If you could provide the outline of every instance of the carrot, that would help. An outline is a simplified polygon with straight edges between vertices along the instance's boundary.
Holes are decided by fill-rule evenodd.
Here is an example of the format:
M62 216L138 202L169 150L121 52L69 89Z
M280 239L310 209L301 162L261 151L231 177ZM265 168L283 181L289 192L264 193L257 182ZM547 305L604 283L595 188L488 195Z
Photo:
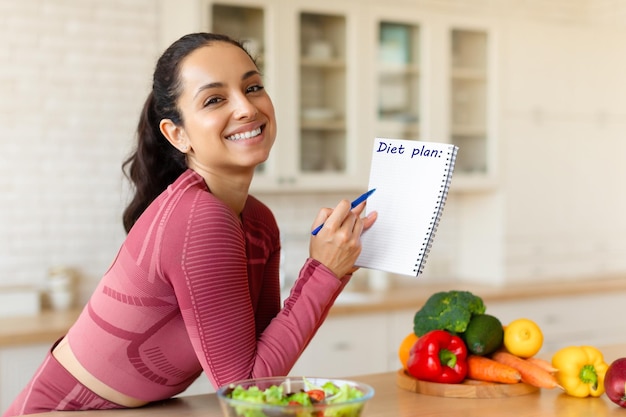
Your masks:
M503 364L510 366L516 369L520 372L522 381L530 385L542 388L546 388L550 389L560 387L554 375L542 368L526 360L505 351L497 351L492 355L492 359Z
M525 360L536 365L547 371L552 374L558 372L558 369L553 367L551 363L548 361L540 358L534 357L530 357Z
M468 378L475 380L502 383L511 384L520 382L521 378L520 372L510 366L508 366L486 357L475 355L470 355L467 357L468 371Z

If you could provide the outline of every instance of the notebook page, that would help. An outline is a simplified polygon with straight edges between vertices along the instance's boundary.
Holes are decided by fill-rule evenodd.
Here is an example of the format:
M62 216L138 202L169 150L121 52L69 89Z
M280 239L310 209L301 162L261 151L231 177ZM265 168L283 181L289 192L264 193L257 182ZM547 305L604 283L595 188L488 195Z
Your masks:
M362 234L362 252L355 265L389 272L416 276L419 272L419 266L425 255L423 245L430 244L431 232L435 227L447 194L448 170L453 168L453 163L455 147L450 144L392 139L377 138L373 149L369 185L369 189L376 188L376 192L367 200L367 212L378 211L378 217L374 225ZM445 187L442 203L442 186Z

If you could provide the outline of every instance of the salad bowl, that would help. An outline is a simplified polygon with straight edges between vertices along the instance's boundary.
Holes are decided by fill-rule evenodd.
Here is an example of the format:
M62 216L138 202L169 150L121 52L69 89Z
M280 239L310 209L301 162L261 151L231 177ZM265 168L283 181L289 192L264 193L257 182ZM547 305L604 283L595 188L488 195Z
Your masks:
M359 417L367 401L373 397L374 389L369 385L349 380L312 377L302 377L288 376L251 379L234 382L218 389L217 394L223 413L225 417Z

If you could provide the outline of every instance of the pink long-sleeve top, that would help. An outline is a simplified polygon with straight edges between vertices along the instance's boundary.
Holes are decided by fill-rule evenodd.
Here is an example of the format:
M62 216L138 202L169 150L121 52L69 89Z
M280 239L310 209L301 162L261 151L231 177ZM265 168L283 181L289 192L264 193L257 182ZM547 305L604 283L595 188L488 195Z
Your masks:
M132 228L113 263L102 279L68 336L71 349L84 367L99 380L124 394L146 401L168 398L183 391L204 371L215 388L239 379L287 374L323 321L335 299L349 278L339 279L323 265L312 259L307 260L281 310L280 303L279 266L280 241L278 228L270 209L250 195L240 217L211 194L201 176L189 169L152 203Z

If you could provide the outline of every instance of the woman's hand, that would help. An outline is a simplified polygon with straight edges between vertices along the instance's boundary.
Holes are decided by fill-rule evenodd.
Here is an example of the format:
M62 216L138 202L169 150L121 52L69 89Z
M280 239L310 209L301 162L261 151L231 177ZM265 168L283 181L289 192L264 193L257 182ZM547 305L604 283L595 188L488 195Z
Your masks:
M371 213L365 218L360 217L365 207L365 201L351 210L351 203L347 200L343 200L333 209L325 208L320 211L315 220L313 227L324 224L320 231L316 235L311 237L309 250L311 258L316 259L327 267L339 278L354 272L359 268L354 265L361 251L361 236L362 232L372 226L376 219L376 212Z

